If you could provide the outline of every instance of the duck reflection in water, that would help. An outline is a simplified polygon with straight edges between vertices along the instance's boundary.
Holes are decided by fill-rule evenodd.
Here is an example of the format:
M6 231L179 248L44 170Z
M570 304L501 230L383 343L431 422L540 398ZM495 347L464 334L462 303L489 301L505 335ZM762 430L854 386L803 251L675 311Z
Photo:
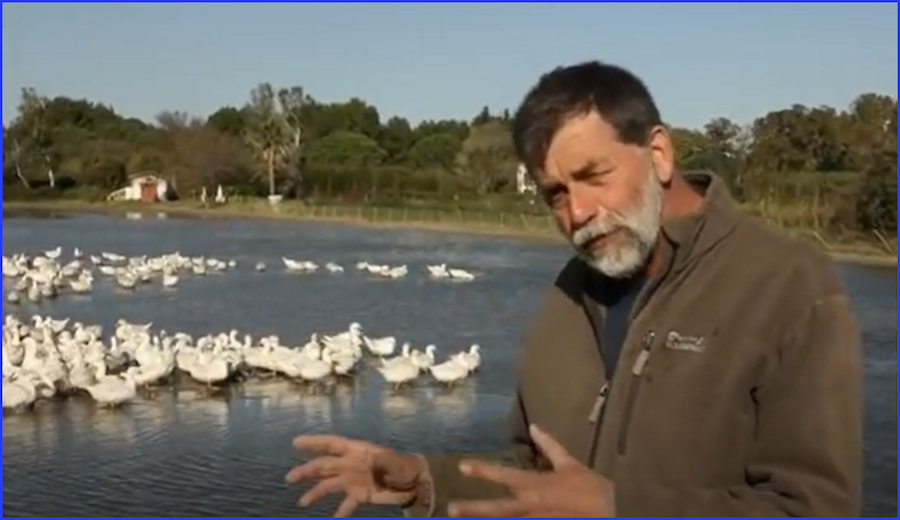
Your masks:
M448 427L461 424L465 422L477 400L477 380L471 380L453 387L440 386L428 389L427 397L431 404L436 420L445 423Z
M51 401L43 403L35 409L35 413L30 415L12 414L4 414L2 427L3 433L4 445L10 444L18 449L25 446L42 446L46 448L55 447L59 441L59 422L61 417L67 409Z
M87 405L83 407L85 411L79 421L79 426L88 426L92 431L94 437L106 442L117 441L123 444L132 445L138 440L138 430L135 419L130 410L122 408L99 408Z
M416 414L418 410L418 403L414 389L408 388L399 391L393 388L385 388L383 391L380 406L385 416L393 418L407 417Z

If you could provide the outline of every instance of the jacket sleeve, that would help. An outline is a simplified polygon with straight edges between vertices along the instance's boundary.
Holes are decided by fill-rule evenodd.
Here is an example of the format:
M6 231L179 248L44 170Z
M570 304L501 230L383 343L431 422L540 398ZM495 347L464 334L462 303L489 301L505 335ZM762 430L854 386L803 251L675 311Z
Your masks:
M617 488L617 503L629 505L629 511L620 511L621 516L651 516L644 508L666 511L667 516L718 516L733 517L802 516L859 517L862 506L863 447L863 379L861 337L847 296L837 295L817 300L786 332L777 353L778 365L757 393L757 431L755 444L746 464L747 485L720 489L660 490ZM638 495L642 492L653 494L652 506Z
M448 517L448 503L457 500L473 500L509 497L509 491L504 487L484 481L463 476L457 468L463 459L476 459L533 470L537 466L536 452L528 434L529 427L522 404L521 397L517 395L509 417L509 427L511 446L509 450L491 453L447 454L425 457L428 468L428 481L425 487L429 496L421 496L417 503L405 510L407 517Z

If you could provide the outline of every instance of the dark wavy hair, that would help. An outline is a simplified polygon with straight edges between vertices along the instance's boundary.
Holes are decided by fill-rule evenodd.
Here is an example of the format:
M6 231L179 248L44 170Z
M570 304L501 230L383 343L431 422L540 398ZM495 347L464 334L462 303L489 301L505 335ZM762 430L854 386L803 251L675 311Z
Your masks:
M517 154L530 172L539 171L543 166L550 143L557 131L570 117L596 112L617 131L619 139L624 143L640 146L646 145L653 128L662 124L660 113L647 87L638 77L626 69L597 61L591 61L565 67L559 67L543 75L527 94L517 110L512 123L512 132Z

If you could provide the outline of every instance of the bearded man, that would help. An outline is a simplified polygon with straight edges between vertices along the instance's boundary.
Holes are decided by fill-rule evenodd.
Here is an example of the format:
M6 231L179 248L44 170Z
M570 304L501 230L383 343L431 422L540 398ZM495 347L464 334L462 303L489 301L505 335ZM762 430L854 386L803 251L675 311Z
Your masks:
M722 182L713 175L681 175L676 168L672 140L645 85L629 71L611 65L593 62L552 70L529 92L515 115L513 133L519 154L576 253L554 282L532 327L522 356L517 394L510 417L510 451L492 454L419 456L336 436L298 437L294 447L318 456L287 474L288 482L317 481L300 501L305 506L332 492L347 495L335 516L348 516L362 503L399 505L411 516L534 517L687 516L858 516L861 508L862 452L862 380L860 335L845 291L830 260L810 245L779 233L736 209Z

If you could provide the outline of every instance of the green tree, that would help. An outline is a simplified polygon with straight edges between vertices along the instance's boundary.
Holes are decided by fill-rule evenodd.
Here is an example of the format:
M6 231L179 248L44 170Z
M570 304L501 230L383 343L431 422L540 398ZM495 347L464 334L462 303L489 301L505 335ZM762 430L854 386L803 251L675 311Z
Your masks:
M499 189L505 185L509 185L514 176L518 162L516 156L511 134L507 125L501 121L491 121L479 126L473 127L467 139L463 142L461 150L457 158L458 171L465 181L478 195L485 195Z
M349 170L362 171L380 166L387 156L387 152L380 148L376 141L362 134L348 131L337 131L315 142L309 149L307 153L308 166L315 168L338 168Z
M391 118L384 124L379 136L378 141L379 146L387 153L387 160L393 164L402 164L408 160L408 154L411 150L414 138L413 131L409 123L406 119L396 116Z
M439 133L425 137L414 144L408 154L409 162L413 167L423 169L441 169L445 171L452 171L457 157L462 148L462 143L458 137L449 133Z
M248 116L245 110L241 110L233 107L223 107L210 116L205 123L207 127L221 133L235 137L240 137L244 135L247 125Z
M896 234L897 226L897 158L896 151L884 150L873 156L871 168L866 172L865 179L860 195L858 205L859 218L864 227L878 231Z

